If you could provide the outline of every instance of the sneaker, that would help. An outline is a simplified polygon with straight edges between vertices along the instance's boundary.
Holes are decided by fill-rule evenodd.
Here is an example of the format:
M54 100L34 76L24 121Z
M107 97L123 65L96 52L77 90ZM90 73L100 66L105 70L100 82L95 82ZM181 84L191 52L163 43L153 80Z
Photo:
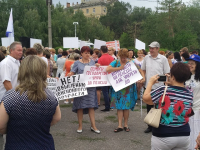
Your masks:
M111 110L108 109L104 109L100 111L106 112Z
M149 133L153 130L151 128L147 128L144 132L145 133Z

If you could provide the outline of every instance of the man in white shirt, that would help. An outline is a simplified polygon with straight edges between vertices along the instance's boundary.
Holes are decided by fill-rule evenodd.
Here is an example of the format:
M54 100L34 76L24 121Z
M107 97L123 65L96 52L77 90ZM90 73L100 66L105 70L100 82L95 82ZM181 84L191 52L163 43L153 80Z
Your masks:
M20 42L13 42L10 46L10 55L8 55L5 59L0 62L0 103L3 97L6 92L7 91L13 89L14 87L15 89L18 84L17 80L18 76L19 68L20 64L19 60L22 56L23 55L23 51L22 46ZM6 142L6 135L3 136L4 139L3 150Z
M164 56L159 54L160 45L159 43L155 41L150 44L149 47L150 54L145 56L141 69L144 71L146 80L146 84L145 87L146 87L148 83L150 78L155 75L157 74L160 75L166 75L164 74L170 73L170 67L167 58ZM158 87L163 85L165 83L161 82L157 82L159 83L154 84L152 88L152 90L156 89ZM149 127L143 132L147 133L151 132L152 128L151 126L147 126ZM147 105L147 114L153 106L154 105Z
M20 63L19 60L22 56L23 52L22 46L20 42L13 42L10 46L10 55L7 56L0 64L0 102L2 98L6 91L10 90L10 89L14 88L18 85L17 80Z

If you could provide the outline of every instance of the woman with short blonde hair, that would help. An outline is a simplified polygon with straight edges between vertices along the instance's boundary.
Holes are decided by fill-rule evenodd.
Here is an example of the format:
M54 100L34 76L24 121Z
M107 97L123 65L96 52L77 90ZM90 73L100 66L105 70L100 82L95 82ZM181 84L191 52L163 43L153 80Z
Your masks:
M7 133L6 141L5 150L10 149L41 149L55 150L54 141L52 136L49 131L51 126L57 123L61 118L61 114L57 99L51 91L46 88L47 84L47 66L44 61L40 58L34 55L30 55L25 58L20 65L18 78L19 84L16 89L8 90L2 99L2 103L0 105L0 133L3 134Z

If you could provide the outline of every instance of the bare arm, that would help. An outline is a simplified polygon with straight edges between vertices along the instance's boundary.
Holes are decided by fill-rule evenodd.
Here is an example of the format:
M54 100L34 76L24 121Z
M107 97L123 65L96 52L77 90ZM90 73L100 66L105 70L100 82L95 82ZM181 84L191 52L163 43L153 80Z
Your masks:
M64 72L66 68L65 69L65 65L64 63L63 70Z
M3 101L0 105L0 117L1 115L0 120L0 133L2 134L6 134L7 130L7 125L9 118L9 117L5 109Z
M153 100L152 102L151 93L150 95L152 87L157 81L159 77L160 76L156 75L152 77L151 78L149 81L143 96L143 100L146 104L153 105L154 105Z
M142 75L143 79L139 80L139 83L144 83L145 81L145 75L143 70L141 69L139 69L140 74Z
M3 83L5 88L7 91L12 89L12 85L10 81L5 80Z
M61 113L59 105L56 107L55 115L54 113L51 123L51 126L55 125L57 122L61 120Z

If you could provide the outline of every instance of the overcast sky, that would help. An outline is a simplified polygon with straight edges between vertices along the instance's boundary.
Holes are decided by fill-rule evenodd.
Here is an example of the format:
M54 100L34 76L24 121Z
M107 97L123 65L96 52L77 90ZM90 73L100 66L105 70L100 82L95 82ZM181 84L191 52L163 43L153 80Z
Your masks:
M151 9L155 10L155 8L157 5L157 0L122 0L125 2L129 2L132 6L132 7L136 6L140 7L153 8ZM78 1L79 4L81 1L81 0L53 0L54 5L55 4L59 2L60 1L60 3L66 6L67 1L68 2L72 4L73 1L75 5ZM190 0L182 0L182 2L183 2L187 5Z

